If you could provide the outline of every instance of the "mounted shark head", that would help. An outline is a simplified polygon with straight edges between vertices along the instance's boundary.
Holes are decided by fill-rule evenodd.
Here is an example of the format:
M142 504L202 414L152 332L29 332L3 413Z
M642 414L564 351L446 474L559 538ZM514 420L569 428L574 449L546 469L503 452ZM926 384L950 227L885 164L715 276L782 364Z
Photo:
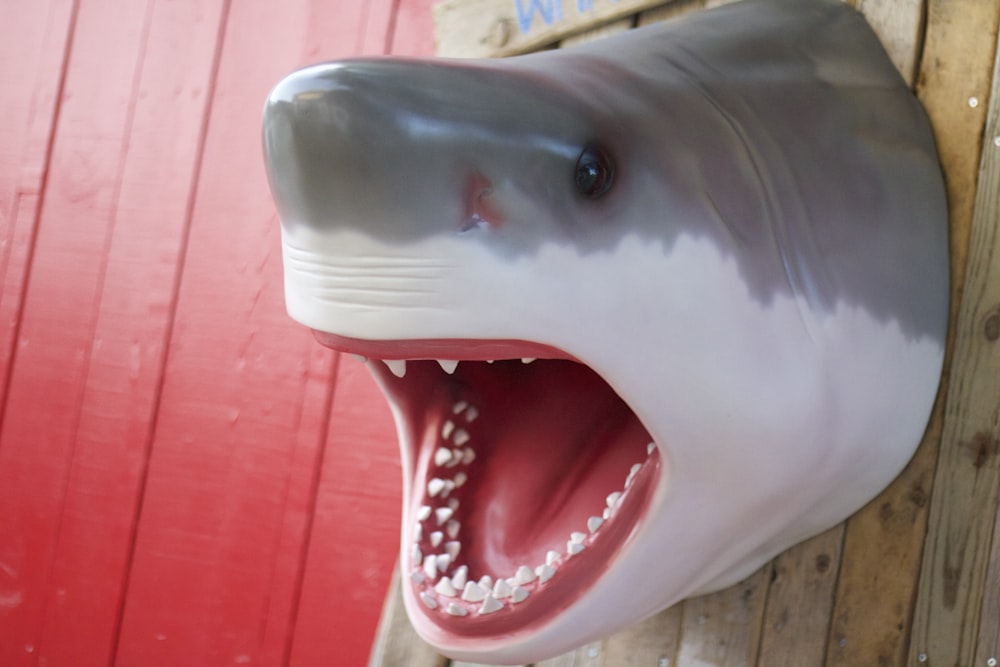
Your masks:
M268 99L264 124L267 164L283 230L287 305L291 314L335 349L363 356L393 408L401 443L405 495L401 556L406 604L417 632L447 655L476 661L525 662L556 654L632 623L679 600L734 583L787 547L840 521L885 487L907 462L919 440L935 396L946 334L948 281L946 210L941 176L926 118L860 15L839 1L759 0L736 4L578 48L498 61L349 60L310 67L283 79Z

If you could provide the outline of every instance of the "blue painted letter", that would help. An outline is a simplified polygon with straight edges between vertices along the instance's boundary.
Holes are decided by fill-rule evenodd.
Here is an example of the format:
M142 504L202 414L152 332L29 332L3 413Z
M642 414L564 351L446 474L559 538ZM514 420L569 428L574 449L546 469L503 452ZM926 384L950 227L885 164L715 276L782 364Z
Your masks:
M561 20L562 16L561 7L561 0L527 0L528 4L527 8L524 7L525 0L515 0L519 27L521 32L526 34L530 30L533 16L536 9L538 11L546 25L551 25L554 21Z

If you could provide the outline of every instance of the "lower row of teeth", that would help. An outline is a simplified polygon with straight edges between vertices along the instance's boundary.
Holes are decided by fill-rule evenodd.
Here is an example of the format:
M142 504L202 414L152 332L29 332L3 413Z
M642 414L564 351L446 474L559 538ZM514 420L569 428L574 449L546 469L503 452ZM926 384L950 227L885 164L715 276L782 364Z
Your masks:
M512 576L495 578L487 574L475 579L471 577L468 567L458 560L463 546L459 538L461 523L455 517L460 505L459 499L449 496L467 482L469 468L476 458L475 450L470 446L469 426L479 415L478 409L466 401L459 401L453 405L451 418L445 421L441 429L439 444L433 455L432 477L426 485L427 497L417 511L409 557L409 577L416 588L418 597L427 608L460 617L471 614L486 615L500 611L508 605L522 602L554 576L560 566L583 551L593 540L601 527L615 512L642 466L641 461L632 465L622 489L610 493L600 514L588 518L585 531L571 532L564 551L548 550L544 562L533 568L526 564L518 567ZM647 446L647 458L656 448L650 442Z

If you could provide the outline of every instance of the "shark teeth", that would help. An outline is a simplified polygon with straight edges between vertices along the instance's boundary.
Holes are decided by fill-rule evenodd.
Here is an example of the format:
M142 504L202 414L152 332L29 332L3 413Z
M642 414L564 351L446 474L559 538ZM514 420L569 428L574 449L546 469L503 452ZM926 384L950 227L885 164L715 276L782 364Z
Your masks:
M438 430L438 440L429 458L423 496L414 507L409 547L406 551L407 574L419 600L430 611L460 619L468 616L512 613L512 609L546 586L559 572L560 567L583 553L591 543L598 539L642 471L645 461L638 461L623 473L624 485L619 489L609 491L602 508L594 507L585 524L570 532L561 551L554 543L546 552L542 563L520 565L511 574L470 572L469 565L461 562L464 551L460 537L465 516L463 509L463 490L477 472L476 428L483 411L466 397L453 402ZM384 360L385 364L395 376L405 377L406 360ZM455 374L459 361L437 360L444 373ZM655 442L646 446L646 461L656 452ZM522 363L531 363L535 359L525 358Z
M441 466L445 465L452 460L452 450L442 446L441 448L437 449L434 456L434 461L436 465Z
M484 600L488 591L483 589L478 583L469 581L466 584L461 596L462 599L469 602L480 602Z
M445 576L440 579L434 587L434 590L441 595L448 597L456 597L457 592L449 577Z
M503 604L489 593L487 593L484 597L482 606L480 607L479 614L483 615L492 613L500 610L503 608Z
M452 584L457 589L464 589L466 582L467 582L468 570L467 566L463 565L456 568L455 572L451 579Z
M536 576L533 570L527 566L521 565L515 574L514 579L518 585L530 583L536 579Z
M613 510L617 507L619 503L622 496L622 492L617 491L608 495L606 499L607 508Z
M427 579L432 581L437 577L436 557L432 555L428 555L424 557L422 566Z
M449 614L456 616L465 616L469 613L466 608L455 603L449 603L445 610Z
M382 359L381 361L386 365L392 374L398 378L405 378L407 367L407 359ZM434 361L439 365L443 372L449 375L453 375L456 371L460 364L460 360L448 359L435 359ZM538 358L528 357L520 358L521 363L526 365L535 362ZM350 355L362 363L366 363L370 360L364 356L356 354ZM476 417L475 412L467 418L469 422L473 421ZM496 360L485 360L491 364ZM455 415L462 411L456 409Z
M403 378L406 373L406 360L383 360L383 361L393 375L399 378Z
M535 572L540 583L544 583L550 579L555 574L556 570L555 568L548 564L542 564L536 568Z
M512 588L508 582L502 578L496 581L493 587L493 595L498 599L503 599L509 597L512 593Z

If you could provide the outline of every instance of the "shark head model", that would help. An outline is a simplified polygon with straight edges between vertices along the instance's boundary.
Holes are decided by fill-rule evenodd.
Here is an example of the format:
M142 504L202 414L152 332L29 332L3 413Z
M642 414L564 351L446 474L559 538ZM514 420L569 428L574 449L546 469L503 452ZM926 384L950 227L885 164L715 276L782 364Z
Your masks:
M619 629L688 596L730 585L791 545L842 520L884 488L907 462L921 436L939 383L948 312L948 253L944 188L927 120L861 16L840 1L750 0L578 48L498 61L347 60L305 68L281 81L267 100L264 135L270 180L282 222L288 310L332 348L363 356L391 404L398 428L405 479L401 560L406 606L416 630L443 653L465 660L520 663L548 657Z

